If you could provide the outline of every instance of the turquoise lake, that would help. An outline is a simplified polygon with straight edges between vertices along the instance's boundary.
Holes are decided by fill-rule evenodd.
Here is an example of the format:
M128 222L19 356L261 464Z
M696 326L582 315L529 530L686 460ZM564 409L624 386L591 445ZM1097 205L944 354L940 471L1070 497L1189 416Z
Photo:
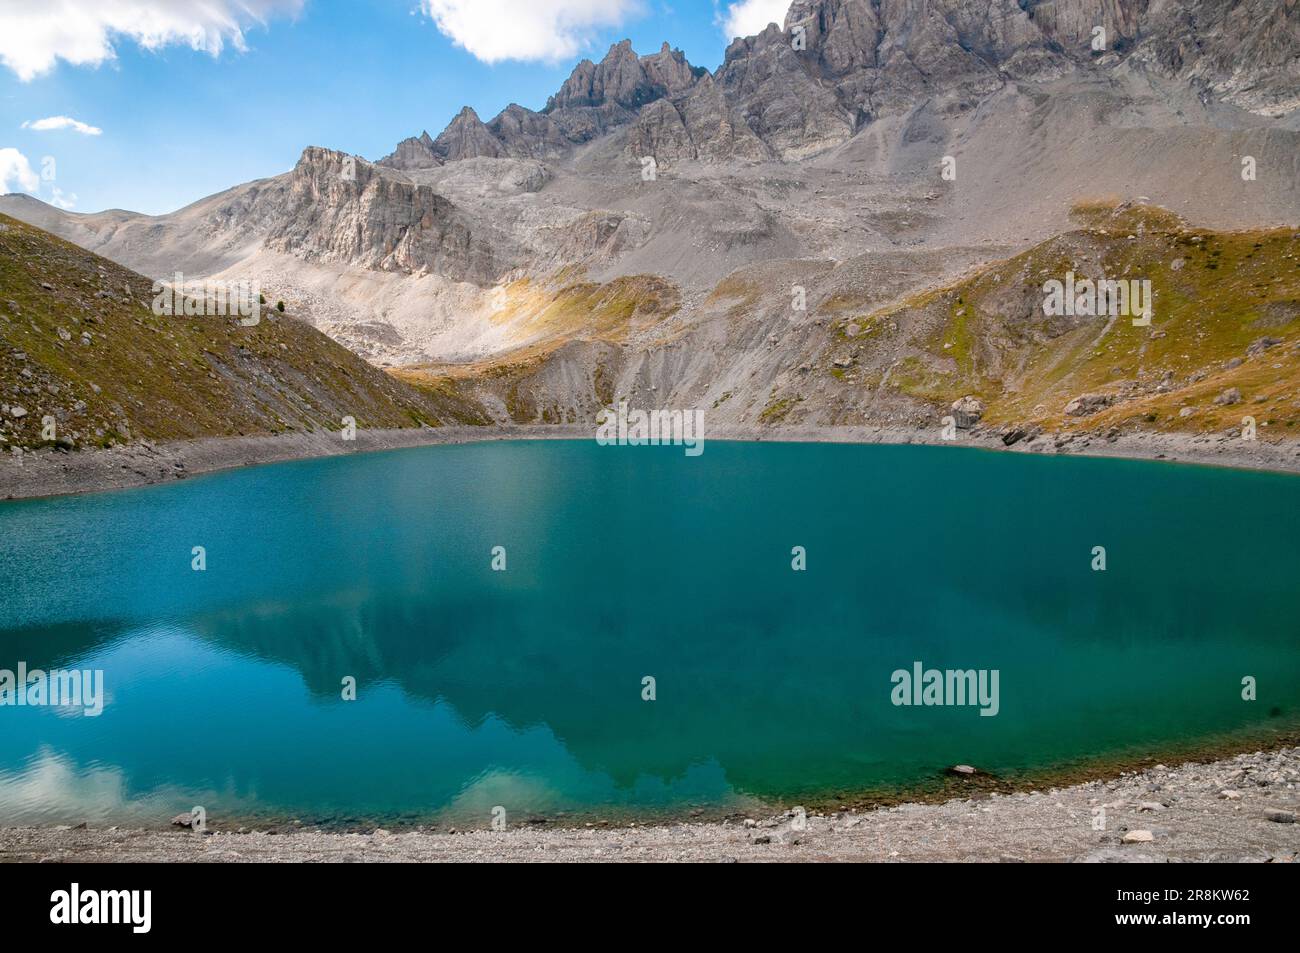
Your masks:
M930 784L955 762L1014 777L1091 760L1153 754L1229 732L1286 732L1300 726L1300 478L1143 462L1001 454L951 448L711 442L697 459L677 448L599 447L592 441L534 441L435 447L275 465L120 493L0 504L0 669L102 669L106 703L98 718L70 708L0 706L0 823L160 823L199 804L212 821L266 817L341 824L430 820L487 826L498 804L512 817L706 811ZM1000 699L995 717L969 705L895 706L891 674L919 662L927 668L998 671ZM1244 677L1257 678L1257 700L1242 700ZM807 550L806 572L791 569L795 546ZM206 571L192 569L193 547L206 549ZM506 572L492 570L496 546L506 549ZM357 700L343 700L344 678L356 678ZM1093 571L1096 546L1106 547L1106 571ZM655 700L643 700L644 677L655 679Z

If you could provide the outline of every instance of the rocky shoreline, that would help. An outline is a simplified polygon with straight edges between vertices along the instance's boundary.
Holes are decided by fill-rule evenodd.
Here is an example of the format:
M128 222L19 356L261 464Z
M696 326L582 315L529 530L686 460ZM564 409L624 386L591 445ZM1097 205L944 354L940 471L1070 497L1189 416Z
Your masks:
M67 452L52 449L12 454L0 461L0 499L21 499L90 493L168 483L208 473L288 461L482 439L474 426L436 429L427 428L357 431L355 441L344 442L338 433L325 432L215 438L155 443L145 440L110 448ZM500 431L499 439L527 439L526 432L507 436L508 428L493 428Z
M1300 747L1284 747L1203 763L1163 764L1110 779L1011 794L979 791L935 804L910 803L864 811L802 813L798 808L770 817L609 828L596 824L567 829L527 826L504 830L329 833L319 830L207 832L73 828L0 828L0 862L794 862L1295 862L1300 855Z
M325 432L218 438L158 443L145 441L103 449L66 452L54 449L9 454L0 460L0 501L69 495L162 484L217 471L296 460L435 445L504 440L553 439L594 439L594 428L586 425L499 425L357 431L355 441L344 442L338 433ZM1007 435L987 428L961 432L956 441L943 442L937 430L894 426L856 426L848 427L728 427L707 431L705 446L711 441L818 442L962 447L1019 453L1112 457L1300 473L1300 441L1247 441L1221 434L1034 434L1008 445Z

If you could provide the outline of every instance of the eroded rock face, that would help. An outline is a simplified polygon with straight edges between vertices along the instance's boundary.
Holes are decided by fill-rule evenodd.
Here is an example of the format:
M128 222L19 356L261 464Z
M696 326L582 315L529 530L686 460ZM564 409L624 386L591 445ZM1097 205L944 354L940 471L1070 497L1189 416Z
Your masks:
M787 34L770 27L757 37L735 40L727 51L725 60L716 77L726 99L746 117L750 128L781 159L794 160L823 151L850 138L856 130L858 106L845 103L833 88L813 76L816 59L794 49Z
M1295 55L1300 36L1300 5L1290 0L1180 0L1152 5L1138 20L1141 38L1130 59L1135 66L1188 80L1205 88L1203 99L1220 99L1267 117L1278 117L1300 108L1300 63Z
M649 156L661 162L684 158L696 158L698 153L680 110L668 100L659 100L644 108L629 136L627 151L634 157Z
M277 223L267 237L266 247L310 260L337 261L378 269L436 273L453 279L486 284L495 280L498 269L494 248L509 247L501 236L484 236L454 204L427 186L418 186L379 172L372 164L326 149L314 147L305 150L291 177L282 208L275 210Z
M434 151L434 141L425 130L419 137L409 138L400 142L394 152L377 163L383 166L400 170L409 170L434 168L443 164L443 159Z
M559 269L574 261L583 261L591 265L597 265L611 260L644 242L650 229L649 223L635 216L609 211L593 211L561 227L554 230L553 244L547 266Z
M467 105L433 143L432 149L437 155L448 161L453 161L481 157L499 158L505 154L504 145L479 118L475 111Z
M500 141L506 154L513 157L546 159L559 156L572 145L557 125L549 116L529 110L516 104L512 104L487 124L488 131Z
M667 43L654 55L639 58L633 50L630 39L613 46L599 65L585 59L576 68L557 94L551 97L545 111L549 113L567 109L615 104L629 110L635 110L658 99L678 97L688 91L698 79L701 71L692 68L680 51L671 50Z
M708 71L690 66L681 51L672 50L666 42L658 53L638 58L628 40L613 46L599 65L586 60L579 64L557 94L551 97L544 112L572 145L587 142L616 128L633 122L644 107L686 95Z
M722 161L735 158L754 161L773 158L774 153L751 127L743 110L730 105L720 84L707 74L694 88L689 96L677 101L660 100L642 109L629 135L627 151L632 157L653 156L660 162L687 159Z

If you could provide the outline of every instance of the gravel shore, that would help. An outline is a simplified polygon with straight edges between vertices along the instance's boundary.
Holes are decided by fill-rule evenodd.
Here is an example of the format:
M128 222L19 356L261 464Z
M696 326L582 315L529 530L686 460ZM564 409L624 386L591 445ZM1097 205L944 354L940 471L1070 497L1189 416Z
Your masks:
M0 861L39 862L665 862L916 861L963 862L1295 862L1300 853L1300 747L1290 747L1211 762L1154 767L1110 780L1008 795L978 794L937 804L906 804L859 813L810 814L801 825L795 810L773 817L638 827L561 829L526 827L502 831L334 833L306 830L285 833L216 831L203 835L183 831L47 828L0 828Z
M0 500L56 496L152 485L223 470L294 460L433 445L521 439L595 439L592 427L584 425L534 426L511 425L358 431L354 442L344 442L337 433L320 432L153 443L141 442L107 449L64 452L52 449L5 455L0 461ZM706 431L705 449L710 441L816 442L970 447L1005 452L1131 458L1286 472L1300 472L1300 441L1247 441L1221 434L1208 435L1141 433L1108 436L1042 434L1006 447L1000 434L987 429L961 433L955 442L944 443L934 429L864 426L816 428L717 428Z

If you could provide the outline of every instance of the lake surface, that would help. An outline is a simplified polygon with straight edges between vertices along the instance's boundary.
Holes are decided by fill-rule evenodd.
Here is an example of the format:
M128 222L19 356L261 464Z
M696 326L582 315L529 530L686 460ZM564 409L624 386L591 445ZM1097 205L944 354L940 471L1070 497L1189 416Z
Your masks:
M0 823L160 823L196 804L221 818L301 818L307 823L432 820L487 826L497 805L512 819L536 814L681 812L929 784L954 762L1008 775L1151 752L1229 732L1287 731L1300 723L1300 480L1287 476L1114 460L1042 458L948 448L712 443L694 460L676 449L543 441L435 447L270 466L115 494L0 504L0 669L102 669L106 703L98 718L67 707L0 707ZM969 706L895 706L893 672L923 667L999 672L997 715ZM1243 677L1257 678L1258 700L1242 700ZM807 571L792 570L793 547L806 548ZM193 547L206 548L206 571L192 569ZM506 572L492 571L496 546L506 549ZM342 699L344 678L356 678L357 700ZM1106 571L1093 571L1096 546L1106 547ZM654 677L655 700L643 700L644 677Z

